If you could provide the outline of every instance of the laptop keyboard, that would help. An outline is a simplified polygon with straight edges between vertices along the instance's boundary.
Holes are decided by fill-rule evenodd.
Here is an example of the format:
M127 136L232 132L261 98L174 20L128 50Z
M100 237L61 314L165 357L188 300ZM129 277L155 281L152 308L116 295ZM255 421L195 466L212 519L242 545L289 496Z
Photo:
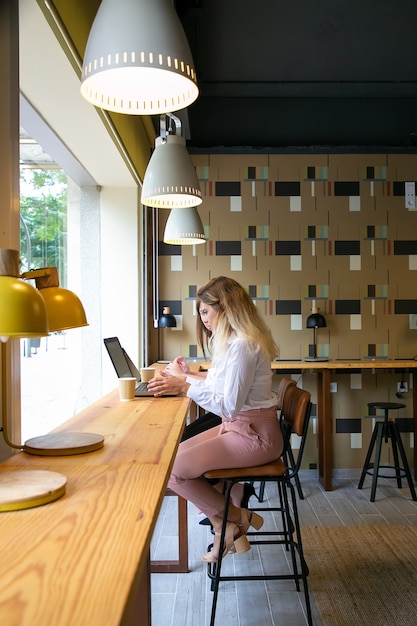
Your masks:
M142 383L138 383L135 389L136 392L147 392L147 383L141 382Z

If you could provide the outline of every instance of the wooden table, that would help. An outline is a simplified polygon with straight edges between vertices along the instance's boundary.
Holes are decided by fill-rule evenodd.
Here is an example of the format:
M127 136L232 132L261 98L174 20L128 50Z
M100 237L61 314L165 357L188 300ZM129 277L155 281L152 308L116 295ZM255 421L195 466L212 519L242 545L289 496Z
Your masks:
M406 360L370 359L368 360L343 360L321 361L275 361L270 365L274 371L310 370L314 370L317 375L318 450L318 461L319 479L325 490L332 490L332 414L330 389L331 373L336 370L393 369L411 369L413 379L413 403L414 439L417 444L417 360ZM414 445L414 471L417 478L417 446Z
M115 390L58 428L63 432L84 431L100 433L106 438L103 449L91 453L69 457L42 457L19 453L0 465L0 472L19 469L44 469L63 473L68 479L66 495L54 503L22 511L0 513L0 623L9 626L111 626L128 625L143 626L150 624L149 547L189 405L189 399L184 397L140 399L121 403Z

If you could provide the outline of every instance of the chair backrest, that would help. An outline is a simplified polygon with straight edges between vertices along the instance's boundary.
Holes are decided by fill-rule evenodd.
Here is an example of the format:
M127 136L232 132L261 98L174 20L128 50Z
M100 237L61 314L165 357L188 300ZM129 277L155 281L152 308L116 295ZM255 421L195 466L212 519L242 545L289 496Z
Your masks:
M293 431L299 436L303 436L305 422L308 413L309 405L311 401L311 393L296 386L290 386L287 390L283 399L282 414L282 419L291 426Z
M283 451L284 459L286 454L290 452L290 436L294 432L301 437L296 463L291 468L292 470L291 475L296 474L300 467L307 434L312 405L310 392L302 389L296 386L289 386L284 397L280 420L282 430L284 438L284 447Z
M282 409L285 395L288 389L293 386L296 386L296 382L291 378L287 376L282 377L278 386L277 393L277 409Z

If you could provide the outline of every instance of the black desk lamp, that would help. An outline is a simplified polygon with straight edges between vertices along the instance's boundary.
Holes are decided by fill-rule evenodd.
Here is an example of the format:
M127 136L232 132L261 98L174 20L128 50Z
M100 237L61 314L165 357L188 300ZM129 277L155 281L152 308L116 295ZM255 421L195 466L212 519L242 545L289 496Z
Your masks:
M306 361L326 361L329 359L326 357L318 357L317 354L316 331L317 328L324 328L327 326L325 317L319 313L319 308L314 307L311 314L308 317L306 321L306 328L313 328L313 343L312 347L313 349L312 354L305 358Z
M177 324L175 316L171 312L170 307L164 306L162 313L159 317L154 324L156 323L158 330L158 349L157 362L166 362L161 360L160 353L160 328L176 328Z
M177 325L175 316L171 314L171 310L170 307L163 307L163 311L161 316L159 317L158 322L158 327L161 328L169 328L176 327Z

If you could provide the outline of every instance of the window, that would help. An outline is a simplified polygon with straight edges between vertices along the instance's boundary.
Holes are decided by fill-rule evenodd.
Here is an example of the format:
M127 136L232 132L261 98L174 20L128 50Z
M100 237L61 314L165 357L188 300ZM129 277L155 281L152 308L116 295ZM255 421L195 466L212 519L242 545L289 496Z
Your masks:
M68 287L68 272L72 263L78 263L79 259L71 257L68 223L71 213L76 214L80 211L73 199L80 195L75 193L77 186L41 147L21 128L20 166L21 170L21 271L51 266L57 267L61 287ZM21 340L22 440L47 433L78 411L82 402L80 395L81 358L80 329L51 334L46 338ZM72 210L68 211L68 198L70 194ZM77 255L78 246L74 245L72 249Z

